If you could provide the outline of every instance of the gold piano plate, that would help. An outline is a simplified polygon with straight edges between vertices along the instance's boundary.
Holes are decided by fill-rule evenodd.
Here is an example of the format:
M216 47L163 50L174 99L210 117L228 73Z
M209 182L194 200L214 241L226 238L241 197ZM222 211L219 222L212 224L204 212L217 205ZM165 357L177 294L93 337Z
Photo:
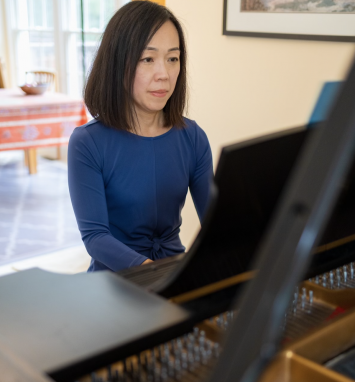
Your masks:
M259 380L259 382L351 382L352 380L305 358L303 358L291 351L285 351L277 356L275 360L270 365Z

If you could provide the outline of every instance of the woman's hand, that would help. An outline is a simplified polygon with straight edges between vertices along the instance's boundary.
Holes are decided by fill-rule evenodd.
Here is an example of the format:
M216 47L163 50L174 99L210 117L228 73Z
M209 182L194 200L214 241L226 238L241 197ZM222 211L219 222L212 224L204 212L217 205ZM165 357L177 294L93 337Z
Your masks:
M148 264L148 263L152 263L154 262L150 259L148 259L144 261L141 265Z

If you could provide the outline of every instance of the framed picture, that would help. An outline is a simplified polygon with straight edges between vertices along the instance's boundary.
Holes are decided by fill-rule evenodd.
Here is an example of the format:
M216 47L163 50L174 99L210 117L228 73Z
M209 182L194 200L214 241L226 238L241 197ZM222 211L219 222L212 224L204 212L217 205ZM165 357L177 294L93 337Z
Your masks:
M355 42L355 0L224 0L223 19L223 34L228 35L254 37L311 40L326 41L332 41Z

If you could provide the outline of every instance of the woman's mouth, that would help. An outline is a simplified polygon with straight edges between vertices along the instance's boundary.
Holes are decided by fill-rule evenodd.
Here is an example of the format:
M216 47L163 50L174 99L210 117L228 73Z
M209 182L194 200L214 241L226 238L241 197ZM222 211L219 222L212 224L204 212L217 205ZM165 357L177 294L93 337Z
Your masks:
M154 96L154 97L158 97L161 98L165 97L168 92L169 91L165 90L161 89L162 90L150 91L150 94Z

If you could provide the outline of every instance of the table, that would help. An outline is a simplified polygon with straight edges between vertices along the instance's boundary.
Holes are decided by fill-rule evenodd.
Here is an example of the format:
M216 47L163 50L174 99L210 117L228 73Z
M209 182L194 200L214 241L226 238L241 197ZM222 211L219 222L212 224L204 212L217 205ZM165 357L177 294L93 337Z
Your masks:
M47 146L55 146L68 144L69 138L75 127L85 124L87 121L86 109L82 99L73 97L59 93L47 92L42 95L27 95L19 89L0 89L0 151L7 150L14 150L25 149L25 159L31 174L36 173L36 148Z

